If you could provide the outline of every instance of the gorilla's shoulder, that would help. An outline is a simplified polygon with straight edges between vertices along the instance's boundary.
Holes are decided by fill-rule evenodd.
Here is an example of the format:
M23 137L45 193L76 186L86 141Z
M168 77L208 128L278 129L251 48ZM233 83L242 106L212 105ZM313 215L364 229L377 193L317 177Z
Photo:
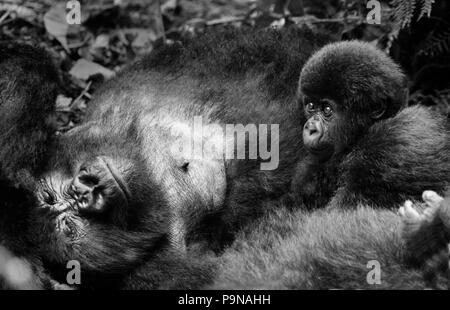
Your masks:
M208 29L197 37L185 38L178 42L162 45L154 49L151 53L135 64L134 68L147 71L180 72L199 78L209 79L215 78L236 80L250 72L256 74L264 74L266 84L273 89L273 94L281 94L286 90L296 89L296 85L302 66L313 52L332 40L328 35L315 33L306 28L288 27L281 29L263 29L223 27L219 28Z
M24 75L28 77L33 74L45 77L50 80L59 81L59 76L53 61L49 53L45 49L31 45L12 42L5 42L0 44L0 66L2 66L2 76L10 78L10 76L4 72L6 66L9 68L8 72L15 75Z
M349 155L342 165L343 172L341 188L338 192L338 198L343 198L344 193L350 193L356 199L364 197L363 201L378 206L394 206L410 196L414 196L426 189L435 190L441 192L450 184L450 124L447 118L429 108L417 105L403 109L395 117L387 119L372 126L367 134ZM346 197L347 203L351 203L352 197Z

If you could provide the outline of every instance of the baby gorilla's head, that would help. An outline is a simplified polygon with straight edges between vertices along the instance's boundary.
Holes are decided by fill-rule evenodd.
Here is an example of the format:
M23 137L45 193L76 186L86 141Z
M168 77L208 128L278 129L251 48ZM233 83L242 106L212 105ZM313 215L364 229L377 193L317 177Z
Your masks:
M388 55L369 44L357 41L345 41L326 45L311 56L302 69L298 88L299 102L304 106L304 113L307 121L304 125L303 136L304 145L312 155L322 161L326 161L333 155L340 155L350 150L356 142L360 139L370 126L381 120L392 117L406 104L406 77L398 66Z

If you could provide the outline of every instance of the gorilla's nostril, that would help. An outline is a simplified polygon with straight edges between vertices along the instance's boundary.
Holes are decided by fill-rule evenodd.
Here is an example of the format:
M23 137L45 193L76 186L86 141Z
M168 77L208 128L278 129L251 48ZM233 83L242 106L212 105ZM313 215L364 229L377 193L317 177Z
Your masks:
M81 175L75 177L71 185L72 190L75 195L76 196L80 198L83 196L90 194L95 188L98 183L98 178L95 178L91 176L85 175Z
M318 132L317 128L310 128L310 132L309 130L310 135L314 135L314 134L318 133Z

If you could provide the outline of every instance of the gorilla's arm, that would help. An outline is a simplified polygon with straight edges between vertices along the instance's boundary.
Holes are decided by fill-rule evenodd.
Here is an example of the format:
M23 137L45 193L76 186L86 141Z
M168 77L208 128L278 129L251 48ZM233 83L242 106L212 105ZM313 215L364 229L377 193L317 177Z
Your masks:
M240 233L231 248L227 249L219 258L209 254L197 255L195 249L187 256L160 254L155 259L141 266L124 279L121 289L195 289L199 288L218 289L402 289L449 288L449 250L450 204L434 193L434 200L428 197L425 191L424 200L429 207L422 213L412 210L408 202L400 210L400 216L395 212L362 206L355 209L343 209L320 210L315 212L293 211L282 207L267 214Z
M407 258L410 252L405 241L402 237L403 226L401 217L394 212L377 210L367 207L360 207L355 210L344 210L318 211L308 215L299 211L292 214L282 209L267 216L251 228L240 235L231 249L227 250L223 256L219 276L211 288L218 289L384 289L420 289L431 287L431 283L424 280L422 271L406 264ZM378 267L380 271L379 278L375 275Z

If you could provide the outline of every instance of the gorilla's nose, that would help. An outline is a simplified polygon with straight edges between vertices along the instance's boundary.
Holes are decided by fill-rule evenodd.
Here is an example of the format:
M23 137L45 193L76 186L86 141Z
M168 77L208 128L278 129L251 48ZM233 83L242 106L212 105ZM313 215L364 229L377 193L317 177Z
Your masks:
M110 159L103 156L99 156L89 159L83 163L74 177L71 184L71 188L74 194L79 212L92 213L101 213L110 210L112 206L117 206L123 209L127 206L130 195L127 185L121 176L119 170L115 167Z
M318 131L316 126L314 125L309 124L309 126L307 126L307 128L309 135L313 135L317 133Z
M309 120L305 125L303 131L303 142L306 147L310 149L315 149L319 147L321 143L322 137L324 133L320 121Z
M320 137L322 133L321 126L320 128L319 122L312 121L308 121L305 125L304 130L304 132L312 138L320 138Z
M104 201L102 191L99 185L100 179L98 174L84 169L81 169L77 175L74 178L72 182L72 189L76 196L78 205L79 211L96 212L101 212L104 207Z
M78 193L83 195L88 193L90 192L98 185L99 181L98 177L90 174L85 171L81 171L79 175L75 178L74 183L74 187L76 188L77 192Z

